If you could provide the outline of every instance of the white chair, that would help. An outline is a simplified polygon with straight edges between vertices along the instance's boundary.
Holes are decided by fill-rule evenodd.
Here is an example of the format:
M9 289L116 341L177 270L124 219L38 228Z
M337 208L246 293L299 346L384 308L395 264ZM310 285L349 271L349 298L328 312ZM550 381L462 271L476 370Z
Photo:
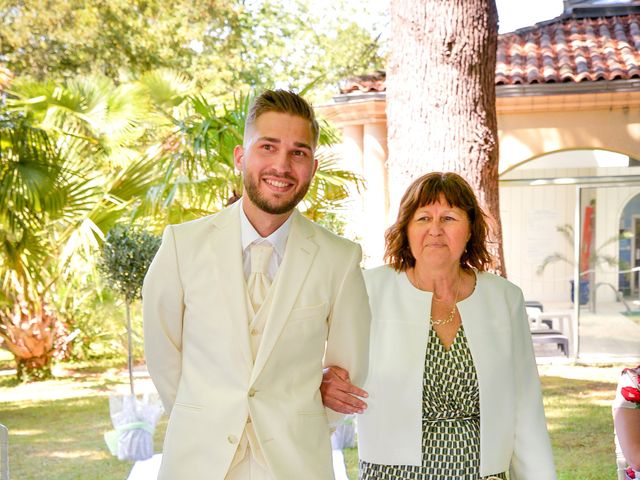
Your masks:
M526 311L529 316L534 316L539 314L543 312L542 308L535 306L526 306Z
M527 313L529 320L533 343L536 344L553 344L561 351L564 356L568 357L570 353L569 350L569 338L565 333L566 329L564 321L566 317L543 312L541 306L526 306Z
M572 311L549 311L547 312L540 313L539 318L539 322L549 325L550 329L556 330L566 335L571 336L572 330Z

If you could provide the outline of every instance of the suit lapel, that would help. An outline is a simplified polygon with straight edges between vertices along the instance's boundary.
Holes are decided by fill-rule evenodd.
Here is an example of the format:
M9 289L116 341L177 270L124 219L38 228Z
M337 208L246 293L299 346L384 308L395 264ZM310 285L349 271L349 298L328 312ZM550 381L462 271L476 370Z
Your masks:
M222 298L230 299L220 308L226 308L229 313L233 335L232 341L238 345L250 370L253 364L249 334L249 320L246 302L246 282L244 276L243 265L239 206L240 201L230 207L219 212L213 219L211 247L214 259L213 269L216 273L216 285L223 293Z
M251 379L252 384L258 377L271 353L280 334L286 323L295 301L309 271L318 247L312 239L314 233L309 221L304 218L298 211L294 210L291 228L283 260L279 268L273 286L273 294L271 307L269 311L260 347L256 359Z

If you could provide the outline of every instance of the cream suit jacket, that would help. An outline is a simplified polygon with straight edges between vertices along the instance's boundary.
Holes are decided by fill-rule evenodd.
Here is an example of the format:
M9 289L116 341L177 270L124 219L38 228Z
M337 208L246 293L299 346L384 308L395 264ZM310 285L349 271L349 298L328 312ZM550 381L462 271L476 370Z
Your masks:
M556 480L556 475L543 407L541 391L522 292L519 288L501 277L487 273L477 273L477 283L472 295L457 304L477 374L480 394L480 473L484 476L509 470L511 480ZM370 368L365 387L369 394L367 411L358 417L358 443L360 458L373 463L395 465L422 465L422 396L424 365L428 336L432 294L414 288L404 272L399 273L387 266L364 272L372 310Z
M245 282L242 263L239 205L235 204L212 216L167 228L160 248L145 278L143 296L145 350L148 369L170 417L166 435L159 479L222 480L227 472L249 416L272 474L277 480L302 479L333 479L330 439L329 412L324 409L319 391L323 365L338 365L348 370L354 383L362 386L367 371L370 315L367 295L360 268L361 250L359 246L332 234L311 222L295 211L283 259L271 288L272 302L255 365L252 360Z

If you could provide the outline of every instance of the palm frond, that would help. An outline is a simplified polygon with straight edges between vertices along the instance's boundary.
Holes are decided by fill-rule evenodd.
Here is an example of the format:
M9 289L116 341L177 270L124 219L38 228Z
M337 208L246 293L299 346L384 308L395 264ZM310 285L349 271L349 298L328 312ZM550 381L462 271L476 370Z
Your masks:
M564 255L557 253L553 253L543 259L539 266L537 267L536 272L540 276L548 266L553 263L560 261L564 262L570 265L573 265L573 260L569 259Z
M113 149L131 144L140 138L145 132L143 121L148 110L148 97L141 93L139 87L132 85L121 85L117 87L108 78L96 75L76 78L59 85L48 82L41 83L24 81L16 84L12 93L15 97L7 102L8 108L25 112L32 117L37 124L47 131L54 132L61 137L77 138L94 148L93 153L101 153L107 157Z
M341 135L338 129L337 129L325 119L319 119L320 131L319 146L323 146L330 147L337 144L341 143Z
M187 77L184 73L169 69L163 69L152 70L144 74L138 79L138 83L143 90L149 97L154 106L159 109L164 110L180 105L184 99L193 93L195 83Z
M9 228L16 228L18 218L27 223L39 219L46 213L51 215L60 209L64 199L64 193L60 185L63 172L63 160L47 134L43 130L31 126L24 116L17 114L5 114L0 117L0 160L2 167L0 171L0 209L8 213Z

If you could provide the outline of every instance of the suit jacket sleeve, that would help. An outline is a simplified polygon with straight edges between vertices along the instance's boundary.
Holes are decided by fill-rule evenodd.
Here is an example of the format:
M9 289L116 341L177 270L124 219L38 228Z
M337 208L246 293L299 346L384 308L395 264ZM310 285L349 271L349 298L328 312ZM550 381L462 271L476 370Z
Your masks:
M514 480L556 480L556 475L550 441L546 425L540 382L535 360L529 325L522 292L518 290L518 294L511 308L511 316L513 323L516 399L515 432L514 447L510 470L510 478Z
M369 347L370 307L360 264L362 254L360 246L356 245L353 250L341 282L337 289L337 294L329 316L329 331L324 361L324 366L336 365L343 368L349 372L351 382L358 387L362 387L366 379L368 369ZM329 422L334 426L344 416L326 407Z
M184 307L183 300L183 291L180 275L173 227L169 226L165 230L161 245L146 275L143 286L143 310L145 355L149 373L159 393L166 411L169 414L175 401L178 384L181 373L182 324Z

